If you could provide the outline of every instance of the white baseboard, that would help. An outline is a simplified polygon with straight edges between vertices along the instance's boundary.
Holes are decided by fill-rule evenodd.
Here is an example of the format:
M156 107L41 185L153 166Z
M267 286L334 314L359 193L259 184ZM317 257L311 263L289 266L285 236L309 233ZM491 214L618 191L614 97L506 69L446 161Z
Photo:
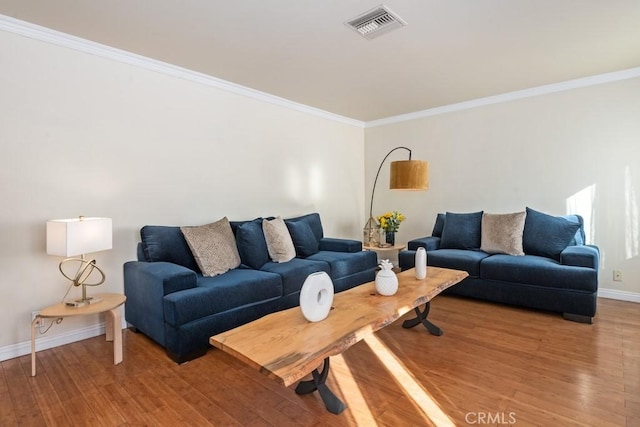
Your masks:
M612 289L600 288L598 291L598 297L613 299L626 301L640 303L640 293L616 290Z
M36 352L47 349L60 346L82 340L105 334L105 322L102 323L70 331L60 334L48 336L36 334ZM26 355L31 353L31 342L30 340L2 347L0 347L0 361L2 361ZM122 327L123 329L127 327L126 323L123 318Z

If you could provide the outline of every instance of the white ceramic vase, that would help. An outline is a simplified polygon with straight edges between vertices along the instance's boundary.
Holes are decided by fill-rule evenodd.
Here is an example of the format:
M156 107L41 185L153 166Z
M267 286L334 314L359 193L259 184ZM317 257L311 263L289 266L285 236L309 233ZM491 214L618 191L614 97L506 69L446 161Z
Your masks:
M417 249L415 256L415 277L420 280L425 278L427 274L427 261L426 256L427 258L426 250L422 247Z
M375 284L376 290L380 295L389 296L393 295L397 292L398 288L398 280L396 274L392 271L393 266L389 260L383 260L380 265L381 270L377 274L375 280Z
M326 318L330 311L334 296L334 286L332 281L326 272L317 272L309 275L305 280L301 289L300 296L300 307L303 315L309 322L317 322Z

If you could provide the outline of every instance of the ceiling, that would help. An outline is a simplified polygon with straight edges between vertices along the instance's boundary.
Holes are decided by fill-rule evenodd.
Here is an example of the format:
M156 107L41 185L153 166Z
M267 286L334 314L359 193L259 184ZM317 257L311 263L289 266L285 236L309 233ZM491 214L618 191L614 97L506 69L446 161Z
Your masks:
M0 0L0 13L12 17L106 45L162 61L353 119L369 121L539 86L640 66L640 0L388 0L383 3L407 22L407 26L369 41L345 26L344 22L381 4L381 0L119 0L99 1L77 0Z

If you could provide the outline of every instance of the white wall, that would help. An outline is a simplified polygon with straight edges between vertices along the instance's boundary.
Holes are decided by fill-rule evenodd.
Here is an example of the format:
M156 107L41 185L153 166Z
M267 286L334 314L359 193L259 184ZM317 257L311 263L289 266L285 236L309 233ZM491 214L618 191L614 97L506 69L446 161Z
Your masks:
M427 192L413 193L391 192L388 188L388 166L384 166L375 192L374 215L393 209L401 211L408 219L400 227L398 238L401 242L431 234L436 214L444 211L463 212L482 210L487 212L502 213L524 210L526 206L556 215L579 213L587 220L588 241L601 248L600 288L640 294L640 78L529 98L371 128L365 130L366 194L370 194L376 170L385 154L395 146L404 145L412 149L414 158L430 161L430 187ZM623 271L623 282L614 282L611 275L614 268ZM405 151L397 151L388 160L407 159Z
M295 215L318 210L328 236L360 238L375 173L382 158L392 148L402 144L413 149L414 158L430 160L430 190L422 193L394 193L385 188L388 181L388 165L382 169L374 203L374 215L396 208L408 216L397 237L400 242L430 234L437 211L466 211L511 212L528 206L554 214L579 213L587 218L589 240L602 248L601 289L640 294L640 78L503 103L362 130L347 120L332 120L182 79L0 30L0 181L2 185L0 231L0 360L28 352L30 312L60 301L68 285L56 270L60 259L45 254L45 221L79 215L112 217L114 222L114 250L94 254L109 279L98 291L122 293L122 263L134 259L139 228L145 224L201 224L227 216L232 219L247 219L263 215ZM67 320L51 329L40 342L51 345L95 334L101 318ZM624 282L612 282L612 269L622 270ZM389 160L406 159L406 153L398 150Z
M0 212L0 346L6 359L24 351L30 335L31 312L60 301L68 285L57 270L60 258L45 254L45 223L47 219L69 218L79 215L112 217L114 226L113 250L94 254L100 266L105 267L108 283L91 292L123 292L122 263L134 259L140 227L146 224L202 224L227 216L231 219L249 219L263 215L291 216L316 211L321 214L327 236L359 238L364 220L364 133L361 127L291 109L8 32L0 31L0 181L2 185L2 208ZM48 337L66 334L101 323L96 319L67 319L47 333ZM73 290L71 296L79 296L79 290Z

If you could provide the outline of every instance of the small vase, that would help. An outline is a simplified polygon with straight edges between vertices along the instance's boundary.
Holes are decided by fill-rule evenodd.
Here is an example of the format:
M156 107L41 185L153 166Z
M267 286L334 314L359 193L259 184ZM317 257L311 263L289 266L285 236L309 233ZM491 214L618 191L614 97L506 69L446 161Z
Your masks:
M393 246L394 244L395 246L395 232L386 232L385 237L385 242Z
M385 296L389 296L393 295L397 292L398 288L398 280L396 275L393 271L391 262L388 260L383 260L380 265L381 269L377 274L375 279L375 283L376 291L381 295Z
M415 256L415 275L417 279L421 280L425 278L427 274L427 267L426 250L422 247L417 249Z

